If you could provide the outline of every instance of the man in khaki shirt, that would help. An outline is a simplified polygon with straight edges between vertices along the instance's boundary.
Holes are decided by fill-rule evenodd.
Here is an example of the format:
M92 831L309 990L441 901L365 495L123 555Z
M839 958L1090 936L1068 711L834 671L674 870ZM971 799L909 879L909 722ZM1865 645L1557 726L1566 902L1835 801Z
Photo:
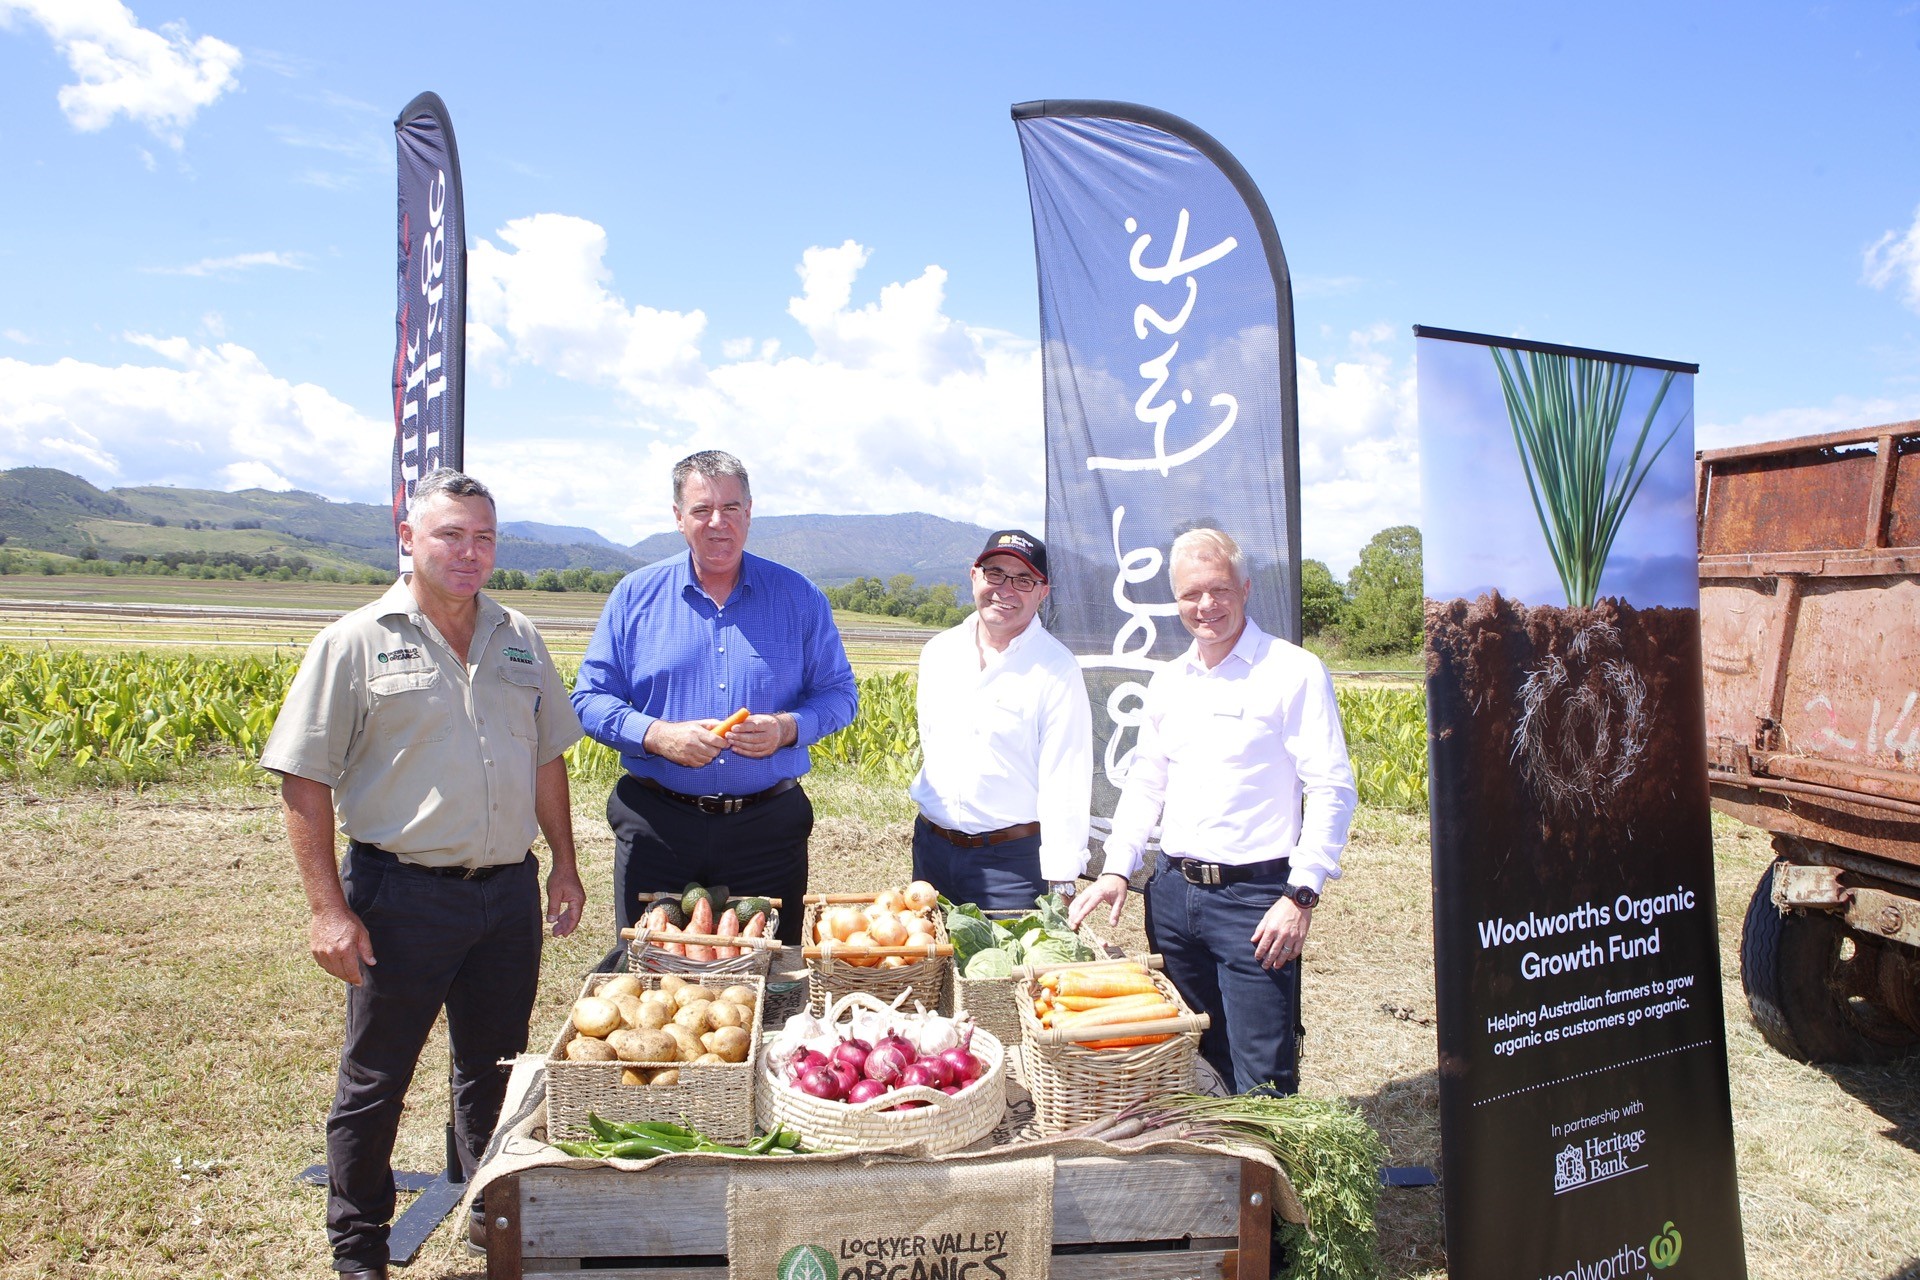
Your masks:
M394 1192L390 1161L403 1101L426 1038L444 1006L451 1045L456 1146L469 1176L499 1115L507 1074L497 1063L525 1050L543 943L538 865L530 850L537 828L552 850L545 918L562 937L579 923L585 896L575 865L565 751L582 733L544 644L526 618L480 594L493 564L497 521L485 486L457 472L441 469L421 479L400 532L414 567L379 600L323 629L308 650L261 758L262 766L281 774L287 829L311 912L309 948L320 967L347 983L346 1035L327 1132L329 1180L328 1226L334 1269L349 1277L385 1278ZM344 868L334 862L335 813L349 844Z

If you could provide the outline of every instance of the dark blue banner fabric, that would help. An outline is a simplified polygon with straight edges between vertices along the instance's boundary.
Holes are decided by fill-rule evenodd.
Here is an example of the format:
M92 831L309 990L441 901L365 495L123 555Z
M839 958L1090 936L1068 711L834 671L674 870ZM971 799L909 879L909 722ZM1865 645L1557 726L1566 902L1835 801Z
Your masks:
M1693 366L1421 327L1417 329L1439 1070L1449 1274L1459 1280L1540 1280L1545 1277L1743 1276L1744 1266L1728 1082L1706 761L1693 468Z
M395 434L392 464L393 507L396 532L417 479L439 466L463 466L464 336L466 301L466 260L463 204L456 143L446 109L437 95L424 92L407 105L395 122L398 178L397 336L393 380Z
M1095 776L1095 829L1102 833L1118 794L1144 688L1153 670L1187 646L1167 577L1167 548L1186 529L1210 525L1232 534L1246 551L1254 587L1248 614L1271 633L1299 640L1297 416L1291 298L1285 261L1263 201L1239 164L1206 134L1164 113L1120 103L1039 101L1014 108L1029 184L1039 279L1047 451L1046 533L1053 585L1046 625L1078 656L1088 677L1100 763Z

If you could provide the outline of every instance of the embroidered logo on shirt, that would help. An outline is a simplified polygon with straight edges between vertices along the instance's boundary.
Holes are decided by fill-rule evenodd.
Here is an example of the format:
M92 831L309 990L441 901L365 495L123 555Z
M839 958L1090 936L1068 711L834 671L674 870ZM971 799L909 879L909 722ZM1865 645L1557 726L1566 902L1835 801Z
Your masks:
M421 655L419 649L415 647L404 647L392 651L377 653L376 658L379 663L410 661L418 659Z
M534 665L535 661L530 651L516 647L505 647L503 651L505 656L509 661L529 665Z

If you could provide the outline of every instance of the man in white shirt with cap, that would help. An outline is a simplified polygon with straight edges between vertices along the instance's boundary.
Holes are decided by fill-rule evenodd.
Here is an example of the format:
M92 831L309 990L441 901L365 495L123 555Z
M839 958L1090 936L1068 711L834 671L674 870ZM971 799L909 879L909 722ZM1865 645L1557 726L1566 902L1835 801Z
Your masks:
M909 792L919 809L913 840L914 873L955 902L972 902L986 910L1028 911L1050 889L1071 897L1087 855L1092 769L1091 715L1084 680L1072 654L1040 625L1036 615L1049 594L1045 545L1024 530L1008 529L992 534L970 570L976 613L928 642L919 658L918 715L924 764Z
M1141 727L1106 847L1104 871L1074 905L1070 917L1076 926L1104 901L1117 926L1129 883L1158 821L1162 856L1145 889L1147 938L1186 1001L1212 1018L1199 1048L1211 1066L1236 1091L1296 1092L1300 1002L1300 955L1324 884L1337 876L1356 795L1330 675L1313 654L1265 632L1245 615L1251 584L1241 549L1217 529L1195 529L1174 540L1169 573L1181 621L1195 639L1186 652L1154 674L1141 709Z

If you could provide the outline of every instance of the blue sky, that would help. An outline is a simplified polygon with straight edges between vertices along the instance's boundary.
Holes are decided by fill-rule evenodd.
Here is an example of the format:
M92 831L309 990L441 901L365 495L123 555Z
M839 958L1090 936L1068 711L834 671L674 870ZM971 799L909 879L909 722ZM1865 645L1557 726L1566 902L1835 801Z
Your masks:
M591 526L626 541L667 525L666 466L695 447L732 447L754 469L757 513L926 510L991 525L1039 522L1043 496L1037 309L1026 188L1008 105L1035 97L1106 97L1182 114L1237 154L1271 205L1296 281L1306 551L1345 571L1368 536L1419 511L1412 324L1422 323L1700 362L1695 421L1706 445L1920 417L1920 15L1916 5L1622 4L1595 11L1522 5L1015 4L472 5L418 13L389 5L288 6L161 0L0 0L0 466L59 465L103 484L289 485L362 501L383 497L392 352L393 115L419 89L436 89L452 109L464 166L473 263L467 461L501 492L505 516ZM430 14L457 16L436 53Z

